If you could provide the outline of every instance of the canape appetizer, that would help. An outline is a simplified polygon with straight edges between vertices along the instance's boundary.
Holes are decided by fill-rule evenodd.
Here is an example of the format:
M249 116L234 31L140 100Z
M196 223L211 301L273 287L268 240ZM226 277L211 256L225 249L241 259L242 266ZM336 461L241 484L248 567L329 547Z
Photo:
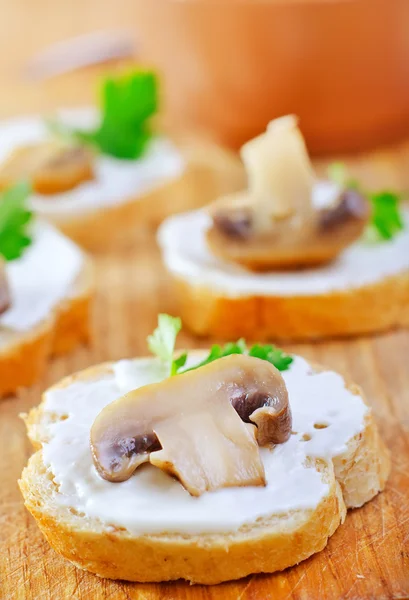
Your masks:
M15 119L0 123L0 189L23 179L30 180L34 192L31 198L31 206L38 215L47 219L78 243L92 250L102 250L124 240L128 240L139 226L156 225L166 216L179 211L201 206L210 200L215 177L209 165L187 152L185 141L177 145L167 136L156 133L152 121L158 106L157 78L152 72L133 72L108 78L103 82L100 109L82 109L60 110L54 118L31 117Z
M89 315L93 292L93 271L91 262L73 243L48 224L30 219L32 215L25 207L30 188L22 182L9 189L0 196L0 399L14 393L21 387L29 386L40 378L51 355L69 352L77 343L88 341L90 329Z
M381 440L369 408L359 387L346 385L341 376L269 345L246 346L243 340L203 351L174 354L174 344L181 320L160 314L158 328L149 339L149 347L156 356L100 365L64 379L45 393L41 404L24 417L35 451L19 482L27 506L52 547L75 565L103 577L143 582L185 579L195 583L212 584L261 572L269 573L292 566L324 548L328 539L343 521L348 508L361 506L383 489L389 472L389 455Z
M409 325L409 212L399 213L396 196L388 192L367 196L353 183L340 176L340 168L336 164L337 181L316 181L304 142L294 117L288 116L272 121L264 134L246 144L241 153L248 175L248 190L218 199L206 209L169 218L161 226L159 236L164 262L179 291L181 314L186 324L197 334L228 337L245 336L251 338L303 339L376 332L395 326Z

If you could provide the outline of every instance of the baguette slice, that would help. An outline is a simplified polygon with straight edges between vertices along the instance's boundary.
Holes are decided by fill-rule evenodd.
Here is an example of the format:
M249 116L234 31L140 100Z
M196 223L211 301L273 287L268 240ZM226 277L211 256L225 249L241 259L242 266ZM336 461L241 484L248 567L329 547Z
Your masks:
M53 355L58 355L71 351L77 344L89 342L90 336L90 318L91 306L94 293L94 277L92 261L85 257L83 267L74 284L71 294L60 303L49 317L28 332L21 333L8 330L4 328L0 329L0 399L13 394L20 388L30 386L40 379L46 368L48 359Z
M179 143L180 149L186 160L185 171L178 176L159 183L142 194L136 194L135 197L124 198L123 202L77 215L73 212L63 216L58 210L58 199L49 201L56 203L56 210L43 215L64 233L82 247L92 252L103 252L113 248L129 244L137 234L145 230L154 229L167 217L184 211L203 207L217 195L233 189L239 185L243 178L242 168L238 160L234 155L210 142L198 146L190 140L184 140Z
M269 273L255 273L223 261L212 255L205 238L210 220L204 211L195 211L172 217L161 225L158 236L164 263L173 281L179 307L178 311L185 325L197 335L229 339L245 338L256 340L310 340L371 334L398 327L409 327L409 211L403 212L405 228L391 240L370 244L362 240L355 242L331 264L297 271L273 271Z
M35 518L44 535L55 550L78 567L106 578L145 582L174 580L182 578L194 583L213 584L243 577L251 573L274 572L296 564L324 548L328 540L345 517L347 507L359 506L370 499L383 488L389 471L389 455L379 439L371 413L367 413L362 431L348 441L347 450L332 462L319 458L309 459L306 468L317 470L323 482L328 484L327 492L313 509L301 509L265 516L236 530L224 533L192 534L182 533L138 534L89 516L63 502L52 471L44 462L42 446L50 439L49 425L65 418L66 414L47 411L45 394L42 404L25 416L29 437L36 450L23 472L19 483L27 508ZM63 380L50 390L62 390L83 381L100 381L112 373L112 365L106 364L86 370ZM350 391L360 399L363 393L353 386ZM69 407L65 401L63 413L69 413Z
M372 334L400 327L409 327L409 270L386 278L376 283L348 290L315 295L285 296L260 295L237 297L225 296L217 290L181 278L172 274L176 296L178 300L178 311L185 325L196 335L227 339L236 339L242 337L261 340L301 341Z

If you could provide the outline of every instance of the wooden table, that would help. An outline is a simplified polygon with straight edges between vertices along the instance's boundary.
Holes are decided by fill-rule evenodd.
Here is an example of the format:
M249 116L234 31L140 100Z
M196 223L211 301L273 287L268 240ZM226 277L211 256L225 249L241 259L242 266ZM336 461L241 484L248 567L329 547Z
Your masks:
M33 520L24 508L16 482L31 451L19 413L38 403L41 391L64 375L101 361L144 354L146 349L145 337L154 329L158 311L178 312L152 235L146 234L130 249L96 259L98 288L94 319L94 345L53 362L44 380L36 387L0 404L0 600L57 600L69 598L83 600L133 599L138 600L180 599L209 600L274 600L397 599L409 596L409 332L401 331L373 338L286 347L340 371L360 384L369 398L384 438L392 452L393 470L385 492L361 509L352 512L330 540L325 550L298 566L273 576L253 576L241 581L211 587L193 586L183 583L141 585L101 580L72 566L57 555L43 538ZM31 107L35 110L57 104L68 88L73 100L83 101L85 92L81 82L90 80L84 74L41 89L32 89L9 78L0 64L1 93L0 98L0 115L7 115ZM368 184L393 186L408 189L409 145L403 144L398 147L351 160L351 165ZM206 342L196 340L184 332L179 341L180 347L206 346ZM8 8L14 16L13 26L16 33L18 11L29 4L19 1ZM1 31L6 34L6 26L3 20ZM100 24L110 21L106 14ZM320 163L317 167L322 171L326 164ZM96 10L96 2L88 4Z

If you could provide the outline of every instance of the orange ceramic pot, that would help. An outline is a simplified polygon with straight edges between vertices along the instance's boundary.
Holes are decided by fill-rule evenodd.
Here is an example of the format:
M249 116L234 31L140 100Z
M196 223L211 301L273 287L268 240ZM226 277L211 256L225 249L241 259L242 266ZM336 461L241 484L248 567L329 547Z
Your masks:
M272 118L288 113L299 114L302 130L312 151L316 153L362 150L376 144L392 142L409 134L409 0L136 0L136 24L143 56L158 66L165 76L165 89L168 108L172 117L200 128L205 128L229 145L235 147L262 131Z

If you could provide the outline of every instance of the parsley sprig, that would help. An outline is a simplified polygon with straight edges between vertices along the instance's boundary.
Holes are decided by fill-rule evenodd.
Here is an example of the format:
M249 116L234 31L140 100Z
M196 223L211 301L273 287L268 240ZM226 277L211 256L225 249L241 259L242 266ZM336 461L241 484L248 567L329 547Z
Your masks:
M404 229L404 222L399 208L400 200L400 196L394 192L386 191L382 191L377 193L369 194L369 198L372 204L372 217L371 224L381 239L388 240L393 238L395 234Z
M31 244L32 238L30 237L28 228L32 217L32 212L26 209L26 203L31 191L29 184L25 182L20 182L4 191L0 196L0 253L6 261L11 261L17 259L21 256L25 248Z
M208 356L201 362L187 370L193 370L210 363L220 358L234 354L246 354L269 362L275 366L278 370L283 371L287 370L293 361L293 357L287 354L280 349L270 344L264 345L256 344L247 349L247 347L244 339L241 339L234 343L228 343L224 346L216 345L212 346Z
M188 356L187 352L183 352L176 358L174 358L174 351L176 338L181 329L182 324L180 318L176 318L165 314L160 314L158 318L158 326L152 335L148 336L148 346L151 352L167 365L171 376L199 368L223 357L235 354L245 354L268 361L281 371L287 370L293 361L293 357L273 345L269 344L264 345L256 344L247 349L244 339L228 343L223 346L216 344L212 346L208 355L206 358L190 368L182 370L186 363Z
M359 190L362 194L366 196L371 203L372 211L371 219L368 230L368 237L374 238L380 240L390 240L400 231L404 229L404 222L400 210L400 204L401 198L399 194L395 192L384 190L377 192L367 192L362 190L357 180L351 178L345 165L339 162L335 162L329 166L328 173L330 178L335 182L342 187Z
M273 345L264 345L254 344L249 350L248 354L251 356L266 360L275 366L279 371L283 371L287 370L293 361L293 357L289 355L282 350L278 348Z
M175 375L185 365L187 358L187 353L183 353L176 360L174 357L174 351L176 338L182 326L181 319L177 317L173 317L166 314L159 314L158 319L158 326L154 331L147 339L149 350L168 366L170 375Z
M149 120L157 112L158 104L157 77L152 71L136 71L129 73L108 77L103 81L101 91L101 117L99 125L95 129L87 131L71 128L55 119L48 119L46 123L48 127L55 135L81 143L90 144L103 153L121 159L133 160L139 158L144 152L148 143L152 136Z

